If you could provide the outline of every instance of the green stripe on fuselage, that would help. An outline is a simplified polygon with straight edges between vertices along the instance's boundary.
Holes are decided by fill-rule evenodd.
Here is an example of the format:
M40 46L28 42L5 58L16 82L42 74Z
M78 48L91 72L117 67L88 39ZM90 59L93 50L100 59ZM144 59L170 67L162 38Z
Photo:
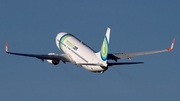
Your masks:
M60 43L59 44L60 48L64 53L63 49L63 45L62 45L65 39L71 36L70 34L67 34L63 35L60 39Z

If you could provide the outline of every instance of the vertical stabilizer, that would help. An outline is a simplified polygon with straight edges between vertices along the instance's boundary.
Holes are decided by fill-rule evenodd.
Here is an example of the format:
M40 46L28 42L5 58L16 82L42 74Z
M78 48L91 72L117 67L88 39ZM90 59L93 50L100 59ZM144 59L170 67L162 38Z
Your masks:
M110 33L110 28L107 28L106 35L104 37L103 41L100 52L96 53L96 54L99 58L100 59L105 62L107 62L107 59L109 47Z

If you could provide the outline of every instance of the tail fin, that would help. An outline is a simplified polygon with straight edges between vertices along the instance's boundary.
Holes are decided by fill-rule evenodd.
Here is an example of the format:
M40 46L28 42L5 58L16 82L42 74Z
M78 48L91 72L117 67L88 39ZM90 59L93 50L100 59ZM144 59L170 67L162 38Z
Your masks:
M110 28L107 28L106 35L105 34L104 38L101 48L100 52L96 53L96 54L99 58L100 59L105 62L107 62L107 59L109 47L110 33Z

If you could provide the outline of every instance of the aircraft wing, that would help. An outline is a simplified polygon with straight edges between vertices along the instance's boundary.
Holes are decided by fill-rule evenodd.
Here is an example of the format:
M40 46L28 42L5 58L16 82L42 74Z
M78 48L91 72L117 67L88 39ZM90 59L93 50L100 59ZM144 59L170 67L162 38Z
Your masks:
M142 52L128 53L112 53L108 54L108 59L110 60L111 59L117 61L117 59L119 59L128 58L129 60L133 57L144 55L154 54L158 53L167 52L172 50L174 45L175 39L173 39L172 43L170 48L161 50L157 50L153 51Z
M62 60L64 62L71 62L71 58L66 54L29 54L21 53L9 52L8 49L8 44L6 41L6 47L5 52L9 54L23 56L30 57L34 57L42 60L46 59L47 60Z

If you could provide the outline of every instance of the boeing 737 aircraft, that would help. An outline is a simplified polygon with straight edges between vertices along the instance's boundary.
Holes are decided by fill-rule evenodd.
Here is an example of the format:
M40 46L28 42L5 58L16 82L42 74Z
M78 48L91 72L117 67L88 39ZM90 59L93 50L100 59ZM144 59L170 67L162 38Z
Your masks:
M92 72L101 73L102 73L107 70L109 66L118 65L138 64L144 63L142 62L117 62L118 58L119 59L127 58L127 59L131 60L132 57L136 57L136 56L152 54L170 51L172 50L174 45L175 39L173 39L172 43L170 48L161 50L151 51L145 52L125 53L108 53L109 48L110 32L110 28L107 28L106 34L105 34L101 48L102 49L98 52L97 52L93 50L74 36L73 35L66 32L62 32L58 34L57 35L55 39L56 44L59 50L60 50L65 53L63 54L57 54L53 53L45 54L29 54L10 52L8 50L8 42L6 42L6 46L5 49L6 53L16 55L31 57L33 57L43 60L41 61L47 60L50 64L57 65L61 61L64 63L69 62L76 65L81 66L88 70ZM107 61L109 60L113 60L116 61L116 62L111 63Z

